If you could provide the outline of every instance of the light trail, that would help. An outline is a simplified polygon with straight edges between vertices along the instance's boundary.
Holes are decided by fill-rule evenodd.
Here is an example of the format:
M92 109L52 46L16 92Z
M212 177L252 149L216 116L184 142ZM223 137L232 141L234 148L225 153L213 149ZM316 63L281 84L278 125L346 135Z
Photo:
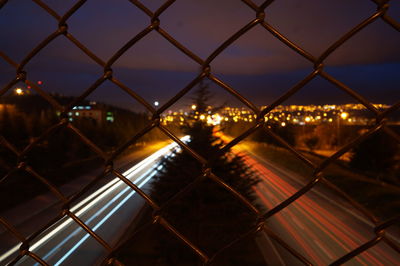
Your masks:
M106 210L111 204L115 202L121 197L129 190L130 190L130 187L126 187L109 201L108 201L106 205L104 206L93 215L85 222L88 226L90 222L91 222L100 214ZM74 235L83 230L80 226L75 231L70 234L70 235L57 245L46 255L41 259L45 260L51 256L57 249L61 247L74 236ZM141 188L150 178L154 176L157 172L156 170L150 169L150 170L141 175L136 181L137 184L139 179L141 180L150 173L149 177L144 180L138 187ZM98 223L101 225L102 224L108 219L109 215L106 215L107 218L102 220L103 222ZM115 213L115 212L118 208L117 209L113 209L110 213ZM94 232L98 227L97 224L93 229ZM133 191L131 195L132 195L136 192L134 191ZM68 219L72 220L71 218ZM71 251L67 252L70 253ZM130 198L130 196L127 197ZM66 227L61 228L62 229Z
M336 257L341 253L347 253L370 239L360 231L355 230L355 224L352 226L343 222L335 213L341 215L346 214L343 219L356 222L357 221L363 222L363 220L358 220L359 216L354 214L345 207L341 206L337 202L333 203L331 199L327 200L328 205L324 207L314 200L308 194L302 196L290 205L284 212L273 215L281 228L289 234L312 260L318 265L327 263L327 261L320 261L322 253L332 263L332 257ZM259 198L268 209L271 209L295 193L298 190L284 178L286 175L281 176L277 174L252 158L245 154L243 157L248 165L258 172L263 181L254 189ZM386 263L396 265L396 259L384 249L377 247L375 249L371 249L355 257L353 262L359 265L383 265ZM311 244L316 245L320 251L321 255L317 255L313 250ZM313 190L318 197L323 193ZM314 243L306 243L305 239L313 240ZM332 251L336 251L336 256L333 256ZM294 217L301 218L302 223ZM296 227L302 230L292 230ZM325 200L326 196L320 198Z
M95 231L102 225L106 222L109 217L110 217L137 192L131 191L124 199L105 216L96 226L94 226L92 230ZM85 233L87 234L65 254L55 265L56 266L60 265L60 264L68 258L75 250L79 248L80 245L90 237L90 233ZM148 182L157 172L155 170L151 172L151 173L138 187L140 188ZM104 208L105 209L119 198L119 196L118 195L117 199L114 199L108 203L107 204ZM123 194L131 188L127 187L119 194ZM93 219L98 215L95 214L90 218ZM78 230L83 230L82 228L78 228Z
M78 211L74 214L77 216L81 215L122 185L127 185L117 177L112 180L75 205L69 210L72 212ZM162 157L172 153L174 149L180 152L180 146L174 142L159 150L135 165L123 173L126 178L130 180L136 185L147 176L144 174L134 180L131 180L135 175L139 173ZM44 236L36 241L29 249L29 251L33 252L74 221L69 217L59 225ZM0 263L4 262L10 256L18 251L22 243L19 243L1 256L0 257ZM151 171L149 178L148 176L138 187L140 187L147 183L155 174L156 170L150 169L152 170L146 172L148 175ZM95 225L96 229L108 219L112 215L107 215L105 219L103 218L99 226ZM185 136L180 140L187 143L190 139L190 136ZM124 203L136 192L134 191L129 194L130 196L124 199ZM114 212L120 208L123 204L118 204L118 208ZM86 204L86 207L80 208ZM129 189L130 187L124 188Z

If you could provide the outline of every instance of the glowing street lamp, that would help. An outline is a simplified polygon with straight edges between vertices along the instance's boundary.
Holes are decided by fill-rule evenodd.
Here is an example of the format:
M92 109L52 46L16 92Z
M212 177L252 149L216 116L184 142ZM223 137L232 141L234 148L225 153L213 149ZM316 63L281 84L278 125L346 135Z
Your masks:
M16 88L15 91L16 94L19 95L23 95L23 90L20 88Z
M337 129L338 133L337 131L338 136L337 139L338 147L342 146L341 145L341 123L340 119L337 119ZM348 119L349 113L345 112L341 112L343 113L340 113L340 117L344 120Z
M157 101L155 101L154 104L156 107L159 106L159 102Z

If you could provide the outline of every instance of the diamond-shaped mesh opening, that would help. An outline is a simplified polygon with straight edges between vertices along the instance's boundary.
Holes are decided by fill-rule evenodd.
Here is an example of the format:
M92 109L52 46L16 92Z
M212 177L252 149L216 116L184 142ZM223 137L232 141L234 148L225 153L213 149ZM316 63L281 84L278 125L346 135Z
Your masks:
M254 216L239 200L234 198L230 193L220 187L212 181L197 182L197 186L182 196L182 202L187 202L186 206L181 204L177 205L172 201L163 211L163 215L175 228L189 239L195 243L208 254L212 254L252 228L256 221ZM234 220L242 225L239 227L235 224L230 223ZM194 206L189 202L196 202ZM182 212L185 213L182 217Z
M114 4L107 1L102 1L94 3L89 1L84 4L71 18L68 22L69 27L72 34L95 54L104 60L109 58L133 36L145 28L148 24L149 20L143 12L131 4L127 1L123 1L117 5ZM100 24L91 18L97 17L98 15L102 18ZM99 46L98 43L108 43L104 46ZM114 26L116 25L119 29L116 33ZM107 38L106 35L113 35L113 38ZM113 21L113 27L108 21ZM125 12L129 9L129 13ZM129 27L124 27L129 24Z
M397 53L392 53L398 46L400 42L400 38L397 33L397 31L390 27L383 21L379 20L364 29L341 46L330 56L327 58L326 62L327 66L331 66L362 65L366 64L368 68L368 64L378 64L382 62L395 62L399 60L400 55ZM357 71L352 71L354 77L355 79L357 76ZM352 88L356 89L358 87L349 84ZM339 79L344 82L347 83L345 79ZM383 42L378 40L386 40ZM362 86L363 89L366 86Z
M146 228L135 235L135 239L132 239L126 243L126 247L130 248L124 248L117 252L117 256L120 261L126 265L135 264L143 264L141 265L152 264L179 263L183 262L186 263L200 263L201 261L198 257L189 247L173 236L173 235L160 225L159 224L146 226ZM179 250L172 250L180 252L180 257L178 258L169 255L169 251L168 248L159 249L161 247L166 247L165 242L166 240L170 245ZM150 220L152 216L147 216L148 220ZM140 243L147 243L145 244L138 244Z
M7 39L7 41L2 42L0 47L2 51L15 60L21 60L37 45L50 34L52 33L57 24L50 16L41 10L35 3L31 2L24 3L20 2L10 3L6 5L2 8L1 25L0 31L4 39ZM14 25L14 29L5 26L10 24L10 23Z
M71 187L65 187L65 191L66 195L70 195L78 191L81 186L85 184L85 179L87 183L89 178L84 178L79 182L75 183L75 187L70 183L74 178L87 175L92 172L95 171L101 167L103 162L100 156L93 151L90 146L84 144L78 136L68 128L61 128L42 141L35 144L35 145L26 155L27 159L26 162L34 168L39 173L59 187L64 184L69 184ZM62 153L58 152L62 150Z
M60 200L58 196L50 191L49 187L36 176L23 170L8 173L7 178L3 179L1 185L2 192L1 209L5 219L9 219L16 226L20 223L24 222L36 213L51 206ZM23 206L26 199L32 199L33 197L36 204L34 207L27 206ZM31 233L38 229L38 226L30 229L27 233ZM18 212L13 212L9 209L19 209L17 210L24 213L19 215ZM36 197L40 195L43 197Z
M354 1L345 7L339 2L331 1L327 2L323 7L306 3L300 0L294 1L285 1L274 2L269 6L267 10L269 14L267 21L269 23L289 39L313 54L319 55L325 49L353 27L369 16L374 12L374 4L370 1ZM332 9L336 10L340 10L340 14L331 11ZM312 15L312 20L306 19ZM357 13L352 12L356 7ZM322 38L315 38L312 36L319 36ZM281 16L278 14L285 14L285 16ZM289 17L292 19L287 19Z
M161 27L177 40L201 58L205 58L212 53L213 49L215 49L236 31L248 23L255 15L240 2L233 2L228 5L221 3L216 3L210 0L207 0L192 6L191 2L183 1L174 2L160 17L162 21ZM220 12L226 12L227 16L226 18L220 16ZM207 16L207 20L202 19ZM186 10L182 13L180 10Z
M147 69L156 70L160 69L160 73L155 73L158 78L164 78L168 79L173 78L173 72L197 72L198 66L194 61L178 50L166 40L157 32L150 32L136 44L122 55L115 64L116 72L118 74L118 68L129 70L141 69L142 71ZM180 82L172 83L178 88L163 88L171 93L168 98L176 94L179 88L184 87L185 84L181 84ZM145 84L149 86L148 82L142 77L143 80L141 85ZM197 73L192 73L192 78L193 80ZM182 78L181 76L176 76L178 80ZM167 72L166 74L162 74L163 70ZM154 90L158 90L160 89L155 87Z
M31 59L24 69L29 73L28 78L37 84L39 88L51 94L55 100L67 106L72 100L66 97L80 96L86 89L90 87L98 80L101 75L101 68L97 65L71 42L63 36L59 36L39 52L38 55Z
M229 81L242 80L237 76L255 76L266 80L270 77L278 76L281 73L290 70L294 72L303 69L313 66L309 61L302 57L296 55L296 53L288 47L283 45L280 41L270 34L260 25L256 25L248 31L240 38L225 49L212 63L213 68L213 72L223 80ZM253 78L249 78L253 81L249 84L242 82L242 84L232 84L234 88L238 89L244 95L252 95L252 91L257 89L264 91L269 90L273 91L278 89L274 85L267 81L257 83ZM262 100L258 98L256 102L266 102L270 100L263 95ZM256 99L250 99L253 101Z

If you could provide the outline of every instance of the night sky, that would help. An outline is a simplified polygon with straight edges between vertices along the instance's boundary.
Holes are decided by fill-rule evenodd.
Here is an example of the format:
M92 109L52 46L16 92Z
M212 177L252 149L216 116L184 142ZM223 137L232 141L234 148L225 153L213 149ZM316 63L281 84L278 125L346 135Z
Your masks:
M234 43L211 63L212 72L258 105L267 105L312 71L312 64L294 52L258 25ZM400 33L379 19L360 32L331 55L326 61L326 71L373 102L392 104L400 100ZM277 0L266 10L266 21L280 31L289 39L317 57L331 44L347 31L374 13L376 6L372 1L364 0ZM178 50L156 32L152 32L133 47L113 65L114 75L150 102L157 100L163 103L192 80L199 72L199 65ZM238 0L178 0L160 16L160 26L176 39L204 60L224 41L254 18L255 12ZM105 61L129 40L149 24L150 18L127 0L89 0L67 21L69 32ZM57 92L66 95L78 95L102 75L103 69L61 35L36 56L25 68L31 81L42 80L44 89L50 92ZM21 61L30 50L57 28L57 21L30 0L10 0L0 11L0 50L16 61ZM323 79L317 78L284 104L335 104L355 102L356 101ZM88 98L135 109L138 105L116 86L107 81ZM0 86L7 84L15 76L15 70L0 59ZM210 85L216 97L214 103L226 102L231 105L238 105L236 100L218 87ZM61 15L77 1L57 0L44 1ZM400 22L400 1L391 1L388 14ZM147 0L141 2L154 11L163 1ZM188 103L190 95L173 107L178 108Z

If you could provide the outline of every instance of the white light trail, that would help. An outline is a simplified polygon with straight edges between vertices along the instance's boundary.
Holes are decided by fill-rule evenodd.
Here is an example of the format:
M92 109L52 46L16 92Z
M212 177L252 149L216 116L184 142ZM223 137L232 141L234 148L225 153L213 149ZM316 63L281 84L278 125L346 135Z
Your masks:
M108 195L121 185L126 184L117 177L94 192L83 200L78 203L69 210L72 212L78 211L75 214L77 216L81 215L88 210L99 201ZM134 176L144 169L149 165L153 163L161 157L171 153L174 148L179 148L178 144L174 142L159 150L140 162L123 173L124 176L129 179L133 178ZM61 230L68 225L74 220L68 217L65 221L52 230L47 234L34 243L29 249L32 252L46 242ZM7 252L0 256L0 263L5 261L8 257L17 252L19 248L22 243L19 243ZM143 175L138 178L132 181L136 185L146 176ZM190 136L184 136L180 141L186 142L190 140ZM145 184L154 174L152 173L146 180L142 182L139 187ZM88 204L81 209L85 204ZM133 190L132 196L135 192Z

